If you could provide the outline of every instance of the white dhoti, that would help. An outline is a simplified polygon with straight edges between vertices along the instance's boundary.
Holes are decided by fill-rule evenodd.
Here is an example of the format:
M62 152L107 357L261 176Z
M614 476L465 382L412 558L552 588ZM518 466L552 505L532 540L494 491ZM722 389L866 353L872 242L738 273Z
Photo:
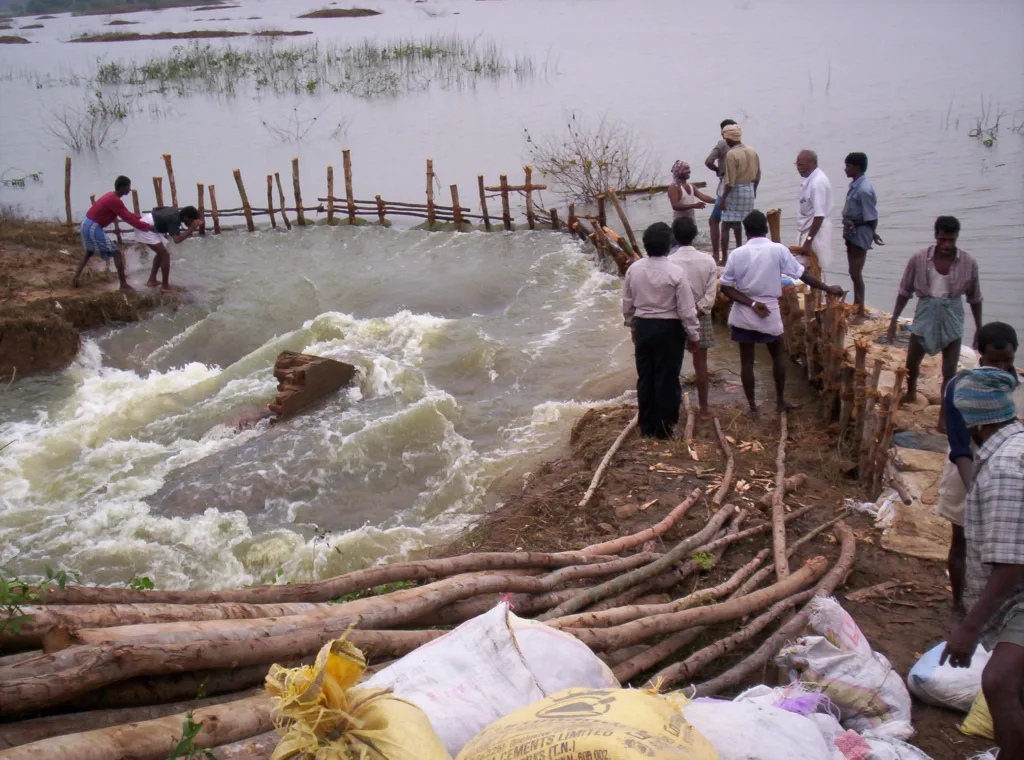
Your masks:
M831 266L832 260L832 246L833 224L826 216L812 242L812 248L817 258L822 272ZM806 267L810 264L809 258L798 254L794 254L798 261ZM809 230L799 231L798 244L802 246L808 234Z
M150 231L134 230L134 237L136 242L147 245L167 244L168 240L167 236L152 229L154 222L152 213L141 214L142 220L152 227Z

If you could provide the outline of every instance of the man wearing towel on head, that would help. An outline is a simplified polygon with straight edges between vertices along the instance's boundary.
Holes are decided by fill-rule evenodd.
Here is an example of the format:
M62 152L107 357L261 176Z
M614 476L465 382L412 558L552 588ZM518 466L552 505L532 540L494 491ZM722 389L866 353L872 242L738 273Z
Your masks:
M753 148L741 142L742 131L739 125L733 124L725 127L721 132L730 149L725 158L724 188L720 199L721 217L723 229L722 238L722 264L728 261L728 238L731 231L738 236L741 223L754 208L756 193L761 177L761 173L758 154Z
M982 674L982 690L991 714L1001 757L1024 758L1024 561L1024 425L1016 417L1013 393L1019 382L1016 375L992 366L958 373L953 402L970 430L973 441L979 446L964 518L966 542L966 586L964 600L969 612L950 634L940 664L948 660L953 667L969 667L976 648L980 642L993 652Z

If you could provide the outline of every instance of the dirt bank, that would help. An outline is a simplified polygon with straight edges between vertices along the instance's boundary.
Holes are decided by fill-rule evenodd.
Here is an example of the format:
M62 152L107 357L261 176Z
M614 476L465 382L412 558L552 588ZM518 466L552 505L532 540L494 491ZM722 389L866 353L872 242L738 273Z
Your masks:
M614 459L602 486L584 511L577 507L600 460L635 412L632 406L589 411L574 428L569 453L536 469L500 508L486 515L457 542L439 551L447 555L471 551L502 551L527 547L535 551L572 549L638 531L659 521L695 487L714 488L726 464L710 421L698 423L692 447L696 460L682 442L653 442L632 434ZM903 677L922 653L946 637L950 609L944 563L911 558L881 549L879 533L867 517L854 516L847 519L858 537L856 566L838 597L874 646L886 656ZM788 535L794 539L834 516L846 498L864 499L863 485L847 476L854 466L837 448L832 432L824 428L817 402L790 414L787 473L806 472L808 483L786 500L793 507L816 504L816 508L790 524ZM729 500L752 511L747 525L769 518L769 510L756 505L774 478L778 421L771 413L752 421L738 405L716 409L736 458L736 482ZM915 743L936 760L957 760L983 750L985 743L960 734L956 727L963 716L914 703ZM763 547L764 539L750 539L731 548L717 565L683 588L669 591L673 598L721 583ZM706 509L695 509L664 536L657 552L700 529L709 517ZM906 583L897 597L878 596L858 604L845 599L850 592L894 580ZM793 563L818 555L835 557L835 538L827 532L801 549ZM754 650L768 634L717 661L697 679L704 680L722 672ZM679 659L732 631L736 625L714 628L679 654ZM772 683L781 676L770 666L762 681ZM642 684L649 673L636 678L633 685Z

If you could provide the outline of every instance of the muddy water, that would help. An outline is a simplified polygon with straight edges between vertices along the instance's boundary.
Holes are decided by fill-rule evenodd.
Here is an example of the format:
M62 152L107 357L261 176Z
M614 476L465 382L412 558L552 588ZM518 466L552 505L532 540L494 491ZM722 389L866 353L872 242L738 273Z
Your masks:
M198 239L175 249L173 275L194 300L176 312L91 336L76 366L61 375L19 382L4 393L0 462L0 563L31 572L47 560L80 570L93 583L149 575L162 585L230 585L281 573L284 580L320 576L431 542L487 506L557 442L589 403L617 398L630 383L630 348L618 316L618 282L598 272L577 245L542 233L486 236L375 229L322 229ZM172 152L180 187L215 182L222 206L234 204L230 170L238 166L251 183L301 157L305 197L322 193L321 171L346 146L354 152L357 193L412 201L423 195L422 159L432 156L443 187L457 181L466 196L477 174L513 173L524 162L523 127L537 134L557 128L571 113L627 117L665 169L678 156L699 168L725 115L741 121L765 168L761 205L782 207L791 240L798 178L791 162L800 147L816 148L841 197L841 159L849 150L865 150L882 202L882 234L889 241L868 263L869 303L888 308L905 258L926 241L935 214L955 212L966 224L962 242L982 260L987 315L1024 325L1016 247L1024 228L1024 137L1004 128L1024 118L1021 6L1004 2L915 4L862 3L856 24L847 6L803 2L695 7L677 2L574 2L428 3L383 2L382 17L308 22L293 18L318 2L267 2L206 14L183 9L132 15L141 32L203 28L311 28L322 41L454 33L496 40L506 52L535 58L534 78L365 100L346 95L145 95L114 149L75 157L75 212L122 171L135 177L146 206L154 202L148 177L164 173L160 153ZM102 31L106 17L60 18L27 35L35 45L0 48L0 167L44 172L42 182L0 189L0 200L47 216L61 213L63 152L39 128L50 110L83 101L87 86L47 86L35 73L64 77L96 67L96 56L128 60L173 47L172 42L71 45L60 41L82 31ZM361 368L359 386L287 427L236 433L232 422L273 397L272 361L282 349L306 350L350 361ZM982 94L1007 112L993 148L967 136ZM302 142L281 143L260 123L285 121L293 110L321 118ZM664 197L630 204L635 227L668 216ZM732 352L724 345L715 358L726 393L736 390ZM949 29L956 29L955 50L986 49L989 57L950 54ZM723 39L738 52L718 64ZM330 137L343 119L348 133Z

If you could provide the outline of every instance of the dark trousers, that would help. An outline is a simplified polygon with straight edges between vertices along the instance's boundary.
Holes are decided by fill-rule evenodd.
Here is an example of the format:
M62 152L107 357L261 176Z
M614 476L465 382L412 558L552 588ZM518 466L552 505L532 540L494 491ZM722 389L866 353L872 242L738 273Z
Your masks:
M668 439L678 421L682 395L679 377L683 361L686 336L680 320L636 318L634 322L635 360L638 375L637 388L639 412L639 425L642 435Z

